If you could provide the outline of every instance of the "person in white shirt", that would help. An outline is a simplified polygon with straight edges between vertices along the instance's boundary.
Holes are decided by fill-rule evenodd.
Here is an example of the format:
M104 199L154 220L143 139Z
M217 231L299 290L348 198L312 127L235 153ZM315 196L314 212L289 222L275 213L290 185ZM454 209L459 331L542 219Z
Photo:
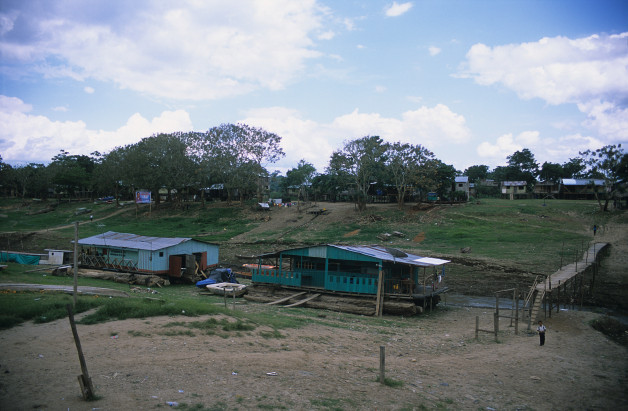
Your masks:
M539 334L540 340L540 346L543 346L545 342L545 336L546 328L543 324L541 320L540 322L539 320L537 330Z

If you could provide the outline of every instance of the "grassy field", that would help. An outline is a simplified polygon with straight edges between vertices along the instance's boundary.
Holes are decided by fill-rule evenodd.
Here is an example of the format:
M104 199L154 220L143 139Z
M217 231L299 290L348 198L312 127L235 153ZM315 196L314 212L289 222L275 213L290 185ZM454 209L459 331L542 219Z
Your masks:
M281 242L287 246L307 244L330 243L370 244L377 241L376 237L379 233L398 231L405 233L405 238L392 237L389 246L441 255L459 255L461 248L472 247L472 257L487 259L534 272L544 272L557 269L562 261L573 260L593 239L592 227L595 223L602 231L609 224L627 222L628 214L619 212L601 213L595 201L537 200L511 200L488 199L459 206L444 206L425 211L415 211L410 204L402 211L392 207L369 206L364 214L353 213L341 221L326 225L324 219L318 219L316 226L295 229L282 236ZM118 209L112 204L60 203L53 212L33 214L47 207L49 202L34 202L26 203L4 199L0 203L0 248L19 251L27 247L39 252L46 248L68 248L73 238L75 221L88 222L91 214L95 223L80 225L80 238L108 231L127 232L153 236L180 237L192 237L226 246L229 239L246 233L261 224L249 207L208 204L204 209L197 202L176 208L166 204L156 207L127 205ZM253 243L262 251L265 245L273 246L285 227L274 227L243 241ZM295 227L306 223L310 217L303 213L294 218ZM89 213L75 215L80 206L92 209ZM34 236L32 231L47 230ZM349 238L345 235L352 232L356 233ZM18 232L9 236L6 232Z
M307 225L311 218L305 213L296 214L291 223L296 229L286 230L285 225L264 227L258 215L246 207L209 204L204 208L197 204L174 208L168 205L138 208L128 205L118 208L111 204L60 203L52 212L36 213L50 206L45 202L24 202L4 199L0 201L0 249L15 251L34 251L42 253L45 248L70 249L74 233L73 221L88 223L92 214L95 222L79 226L81 238L107 231L131 232L145 235L193 237L220 244L221 250L231 248L239 249L247 242L258 251L263 252L276 245L275 240L281 236L281 245L287 248L307 244L328 243L371 244L379 233L401 231L405 237L393 237L384 244L420 254L448 257L458 263L453 270L459 280L490 274L470 267L477 263L496 265L531 275L541 273L548 274L578 257L593 239L592 226L597 225L602 233L609 226L628 223L628 214L621 212L601 213L594 201L528 200L513 201L490 199L458 206L444 206L420 210L409 205L402 211L390 205L383 206L371 205L361 215L348 207L349 213L327 224L322 217ZM209 297L199 295L194 286L171 286L159 290L159 304L136 303L134 297L117 307L83 296L80 311L99 306L100 316L123 319L121 312L130 311L152 315L173 315L185 310L188 316L203 313ZM62 315L67 296L39 298L36 303L26 304L30 297L4 294L0 298L3 313L2 324L10 325L28 319L39 320ZM0 273L0 282L19 282L71 285L71 278L55 277L38 272L27 273L30 267L10 263L8 268ZM78 284L128 290L128 285L82 278ZM23 306L47 307L41 309L25 308L21 314L13 314L10 307ZM82 206L91 209L89 213L75 214ZM472 253L460 254L462 247L471 247ZM246 234L257 227L263 228L254 235ZM238 236L238 244L231 244L229 240ZM474 264L459 263L460 258Z

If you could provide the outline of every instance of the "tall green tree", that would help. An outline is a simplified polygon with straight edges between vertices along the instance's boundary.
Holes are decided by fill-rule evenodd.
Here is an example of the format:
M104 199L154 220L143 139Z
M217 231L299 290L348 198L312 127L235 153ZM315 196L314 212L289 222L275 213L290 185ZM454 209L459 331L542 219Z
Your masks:
M78 192L91 192L92 186L92 178L95 165L94 159L88 156L82 155L70 155L66 150L60 150L59 154L52 158L51 162L47 167L51 176L52 182L55 186L57 193L64 192L73 197Z
M299 187L299 199L303 198L306 201L308 201L308 194L311 189L312 182L317 173L315 168L311 163L307 162L302 158L298 163L297 167L287 171L284 183L287 187L295 186Z
M167 189L169 199L173 190L180 193L194 183L194 165L192 160L187 154L187 147L179 132L172 134L160 134L145 138L139 142L127 147L123 160L125 173L130 183L135 189L141 188L150 189L157 204L160 202L159 190L163 187Z
M26 165L14 168L14 175L17 193L23 198L29 196L43 198L47 198L49 193L48 191L50 186L50 175L46 166L40 163L30 163Z
M377 181L383 174L383 169L382 165L386 163L386 147L382 139L378 136L366 136L359 139L349 141L345 143L343 148L333 153L330 162L329 169L335 169L334 173L338 175L344 174L350 177L353 186L356 192L355 198L358 210L362 211L366 209L369 188L371 184Z
M586 164L584 164L584 160L579 157L575 157L577 158L572 158L568 161L562 165L563 171L563 178L571 178L578 179L584 177L584 173L586 169Z
M595 190L596 199L602 211L608 211L608 205L610 201L618 198L619 192L623 189L618 183L620 179L622 171L622 162L624 160L625 155L620 143L617 145L607 145L596 150L587 150L579 153L582 157L584 162L588 167L589 177L600 176L604 179L604 189L599 191L593 183L592 186Z
M232 200L233 192L237 190L242 200L254 185L258 200L262 201L262 183L268 176L266 165L277 161L285 155L280 145L282 138L273 133L243 124L223 124L212 128L202 135L195 135L196 142L192 149L198 158L203 158L211 162L209 166L212 180L224 184L228 194L228 200Z
M565 171L562 165L558 164L559 163L544 162L540 169L539 176L540 180L546 182L559 183L560 179L565 177Z
M6 195L10 195L15 189L14 171L12 166L4 162L0 155L0 190Z
M397 195L397 202L399 209L403 209L405 198L409 191L419 184L422 176L421 173L427 167L428 161L433 159L433 153L420 145L414 145L406 143L394 142L396 143L386 145L387 150L385 156L387 160L386 169L390 174L392 184L395 186Z
M532 152L525 147L522 151L518 151L507 157L508 165L509 166L519 171L519 175L517 180L524 180L530 188L533 186L536 180L536 176L538 175L539 167Z
M479 182L479 181L487 179L489 174L489 166L485 165L473 165L468 168L464 171L463 175L469 177L469 181L475 183Z
M126 181L128 183L127 176L125 172L125 157L128 151L127 147L117 147L105 155L100 155L94 171L94 182L100 193L105 196L114 195L116 207L119 205L119 199L122 193L121 191Z

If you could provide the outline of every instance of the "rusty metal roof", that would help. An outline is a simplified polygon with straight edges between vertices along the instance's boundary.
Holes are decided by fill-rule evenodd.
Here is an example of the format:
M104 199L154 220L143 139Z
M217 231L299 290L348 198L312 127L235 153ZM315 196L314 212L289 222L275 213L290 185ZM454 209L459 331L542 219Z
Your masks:
M166 248L192 240L191 238L171 238L144 236L134 234L109 231L107 232L79 240L78 243L82 245L89 245L109 247L133 249L150 250L152 251Z

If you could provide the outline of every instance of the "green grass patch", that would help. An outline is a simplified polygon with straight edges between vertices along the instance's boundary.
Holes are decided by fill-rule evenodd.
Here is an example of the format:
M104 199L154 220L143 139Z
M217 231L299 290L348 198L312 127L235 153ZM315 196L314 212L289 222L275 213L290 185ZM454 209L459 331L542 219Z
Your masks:
M7 329L26 321L33 321L36 323L44 323L67 317L68 314L66 306L73 303L73 298L67 294L45 293L19 292L11 292L3 291L0 297L0 329ZM102 304L102 299L85 296L80 296L77 300L77 304L73 311L75 314L89 310Z
M384 381L383 384L389 387L395 388L399 388L403 387L404 383L401 381L386 377L384 377ZM375 380L376 382L380 382L380 376L378 375Z
M223 312L220 308L197 301L171 301L140 298L117 298L115 299L109 299L93 313L89 314L81 319L78 323L85 324L94 324L109 321L112 319L121 320L132 318L145 318L157 316L176 316L180 315L191 316L195 316L207 314L213 314Z

